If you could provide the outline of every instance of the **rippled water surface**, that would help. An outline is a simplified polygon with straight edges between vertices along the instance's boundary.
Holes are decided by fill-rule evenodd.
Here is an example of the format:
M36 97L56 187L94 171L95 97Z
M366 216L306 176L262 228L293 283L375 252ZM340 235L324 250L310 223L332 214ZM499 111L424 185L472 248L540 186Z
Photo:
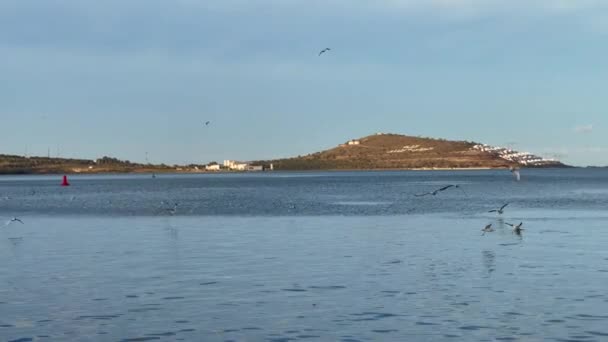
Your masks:
M507 171L303 173L276 173L225 175L95 176L72 177L70 188L59 188L59 177L2 176L0 184L0 340L17 341L177 341L608 341L608 172L603 170L522 170L522 182L515 182ZM432 190L447 184L459 184L461 189L449 189L435 196L415 197L416 193ZM507 223L524 222L522 236L514 235ZM486 212L510 201L502 216ZM496 230L481 236L481 228L491 222ZM24 222L3 223L15 216Z

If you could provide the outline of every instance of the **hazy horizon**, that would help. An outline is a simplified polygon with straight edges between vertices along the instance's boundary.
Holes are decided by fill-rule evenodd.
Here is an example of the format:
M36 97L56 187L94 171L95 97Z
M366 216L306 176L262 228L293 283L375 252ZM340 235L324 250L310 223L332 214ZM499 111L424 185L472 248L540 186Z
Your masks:
M557 158L570 165L608 165L608 119L603 92L608 73L604 60L608 47L608 3L590 0L568 1L429 0L329 1L160 0L132 1L51 0L43 2L7 0L0 3L1 56L0 117L4 130L0 137L0 153L22 155L54 156L93 159L104 155L141 162L163 163L172 164L219 162L224 159L253 160L303 155L329 148L347 140L381 132L480 142ZM318 52L328 46L332 50L318 57Z

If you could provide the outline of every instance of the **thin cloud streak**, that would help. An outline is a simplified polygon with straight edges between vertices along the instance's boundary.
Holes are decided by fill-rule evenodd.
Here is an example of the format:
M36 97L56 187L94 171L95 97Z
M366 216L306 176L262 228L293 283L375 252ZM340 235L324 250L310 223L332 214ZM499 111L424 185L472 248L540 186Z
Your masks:
M587 124L589 125L584 125L576 126L574 129L575 132L580 134L591 133L593 130L593 125L591 124Z

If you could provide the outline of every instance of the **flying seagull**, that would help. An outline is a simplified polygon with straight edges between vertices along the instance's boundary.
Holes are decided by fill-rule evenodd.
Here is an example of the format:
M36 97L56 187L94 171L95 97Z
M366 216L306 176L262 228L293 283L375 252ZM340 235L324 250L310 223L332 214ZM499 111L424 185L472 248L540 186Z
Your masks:
M520 181L520 175L519 168L517 168L511 167L510 170L512 174L513 174L517 181Z
M504 211L503 210L505 207L509 205L509 203L504 204L502 207L498 208L500 209L495 209L488 211L489 213L493 212L497 212L499 214L503 214Z
M206 121L205 124L207 127L210 123L210 121Z
M176 213L178 205L178 203L175 203L173 208L169 208L165 209L164 210L171 215L174 215Z
M322 50L321 50L318 55L319 56L320 56L326 52L331 51L331 50L330 48L326 48Z
M460 188L460 186L458 185L448 185L433 191L425 193L415 194L416 197L420 197L429 195L433 195L434 196L441 192L453 187L456 188Z
M482 230L482 236L485 235L486 232L492 232L495 230L492 228L492 224L490 223L491 224L487 224Z
M18 218L17 217L13 217L13 218L6 222L5 225L6 226L7 226L14 222L21 222L19 223L24 224L24 222Z
M513 232L518 235L521 235L521 233L524 229L520 227L523 225L523 222L520 222L520 223L516 225L509 223L506 222L504 223L512 227L513 227Z

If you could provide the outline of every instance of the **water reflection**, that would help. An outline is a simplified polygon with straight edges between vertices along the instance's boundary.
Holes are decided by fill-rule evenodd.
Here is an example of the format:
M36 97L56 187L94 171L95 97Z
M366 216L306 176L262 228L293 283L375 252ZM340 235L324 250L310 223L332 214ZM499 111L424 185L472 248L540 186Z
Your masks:
M492 274L491 273L495 271L496 264L495 260L496 256L494 251L489 250L486 250L482 251L482 260L485 271L487 272L488 276Z

